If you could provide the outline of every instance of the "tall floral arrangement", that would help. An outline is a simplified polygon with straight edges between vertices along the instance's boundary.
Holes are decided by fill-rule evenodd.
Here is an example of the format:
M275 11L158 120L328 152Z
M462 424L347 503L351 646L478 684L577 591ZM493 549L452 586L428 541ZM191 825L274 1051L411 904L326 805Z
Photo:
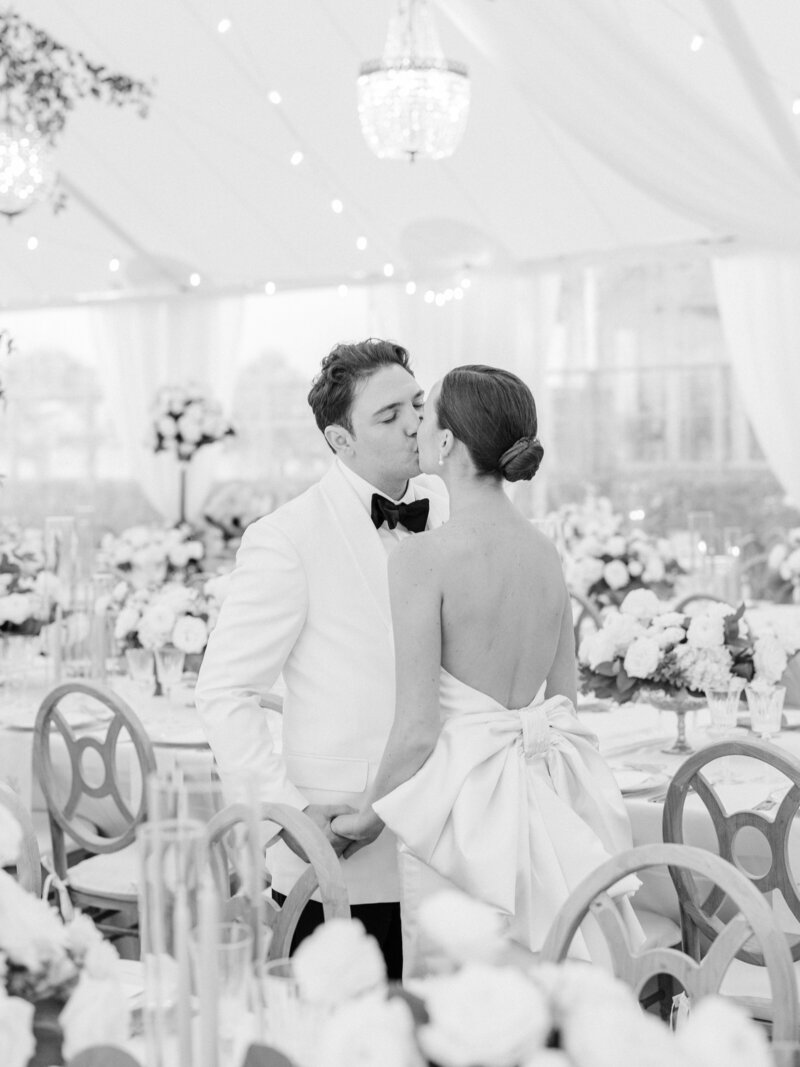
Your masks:
M553 518L561 531L566 581L570 588L592 599L601 607L618 606L629 592L638 589L650 589L662 597L668 597L673 591L676 580L683 572L667 539L652 537L640 529L625 531L623 515L615 513L608 498L589 496L584 503L565 505Z
M800 630L787 628L778 633L770 624L762 624L756 634L744 618L744 604L737 609L727 604L713 602L702 612L692 616L672 610L651 591L637 590L627 595L619 611L609 612L600 630L583 638L578 655L581 690L622 703L630 701L644 690L657 690L671 695L686 691L700 695L708 688L723 686L734 678L776 684L786 668L788 659L800 649Z
M62 595L60 584L55 576L44 569L45 563L42 530L18 527L12 524L3 524L0 528L0 634L31 636L39 634L43 626L52 621L54 608Z
M180 494L179 521L184 522L186 518L186 470L200 449L235 434L234 428L225 418L220 404L209 397L201 387L191 384L186 386L167 386L157 392L153 405L151 442L154 453L167 452L175 456L180 466Z
M793 601L800 602L800 527L789 530L785 538L772 546L767 559L768 584L772 599L779 601Z

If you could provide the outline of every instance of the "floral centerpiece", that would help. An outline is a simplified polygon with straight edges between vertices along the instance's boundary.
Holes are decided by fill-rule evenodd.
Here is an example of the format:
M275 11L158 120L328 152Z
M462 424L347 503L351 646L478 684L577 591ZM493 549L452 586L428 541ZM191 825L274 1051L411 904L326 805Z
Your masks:
M223 544L227 548L237 547L243 533L247 526L255 520L271 511L275 503L271 493L257 491L253 485L245 482L232 482L221 486L214 490L203 506L203 518L213 530L217 531Z
M188 580L200 572L205 549L202 541L187 523L173 527L141 525L128 528L118 535L107 533L102 537L98 557L98 567L109 571L137 588L156 587L167 581Z
M37 636L44 625L52 621L55 606L61 595L60 584L55 576L44 569L45 558L42 531L35 529L23 529L6 523L0 529L0 635Z
M179 582L168 582L159 588L140 588L125 582L118 583L111 595L111 608L116 614L114 634L122 649L139 648L155 650L170 645L189 655L203 655L209 635L216 622L227 578L223 575L206 580L202 588L184 585Z
M497 937L494 912L458 892L448 891L424 901L418 914L429 938L442 949L444 972L413 982L413 994L380 981L377 950L354 919L361 936L343 937L344 919L322 924L306 942L308 961L297 960L295 974L302 1001L311 1006L324 1003L328 1009L307 1060L328 1067L520 1067L600 1067L642 1063L642 1050L647 1049L647 1067L769 1067L771 1059L766 1036L741 1008L722 998L706 998L695 1005L676 1033L657 1018L642 1011L632 990L602 969L585 963L533 964L524 970L490 958L504 947ZM442 916L448 929L437 939ZM354 976L339 984L338 975Z
M646 691L677 695L687 693L701 695L708 689L727 685L734 677L748 683L756 679L768 684L776 684L786 668L788 660L800 647L800 634L787 628L780 632L765 622L755 634L744 618L744 604L737 609L727 604L712 602L701 612L691 616L674 611L651 591L637 590L627 595L619 610L608 614L601 628L582 639L578 654L581 691L624 703Z
M192 384L185 386L167 386L157 392L153 407L152 448L155 453L171 452L180 463L180 494L179 521L184 523L186 516L186 473L188 465L200 449L235 434L235 430L223 416L221 405L209 398L201 387Z
M767 563L768 585L771 599L781 602L800 602L800 527L788 531L786 539L774 545L769 552Z
M5 1064L26 1065L35 1045L34 1033L39 1007L35 1012L32 1005L48 1007L50 1020L57 1011L64 1038L64 1056L67 1060L88 1044L121 1043L127 1038L129 1014L123 990L116 972L118 957L116 950L104 940L89 918L79 913L66 924L46 902L27 892L7 873L0 870L0 1031Z
M672 593L676 580L683 572L668 541L663 538L654 538L638 528L625 533L623 515L614 512L610 501L603 497L589 497L582 505L566 504L555 517L562 533L565 576L569 587L594 601L601 607L618 606L629 592L636 589L650 589L665 598Z

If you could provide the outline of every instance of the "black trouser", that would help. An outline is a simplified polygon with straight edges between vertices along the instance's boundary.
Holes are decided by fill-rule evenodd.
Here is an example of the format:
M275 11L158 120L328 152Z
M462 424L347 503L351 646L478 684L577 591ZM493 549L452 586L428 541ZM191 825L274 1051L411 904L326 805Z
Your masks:
M375 937L385 958L388 978L399 982L402 978L402 966L403 962L400 911L399 903L389 902L385 903L361 904L351 905L351 917L360 920L368 933ZM321 902L310 901L301 914L293 937L290 954L293 954L297 947L324 920ZM286 897L273 889L272 895L276 902L282 906Z

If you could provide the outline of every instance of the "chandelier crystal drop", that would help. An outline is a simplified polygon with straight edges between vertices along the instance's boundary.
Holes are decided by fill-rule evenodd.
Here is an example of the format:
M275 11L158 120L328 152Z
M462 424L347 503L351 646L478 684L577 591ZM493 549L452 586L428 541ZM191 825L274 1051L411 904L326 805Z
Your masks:
M52 147L33 124L18 126L8 121L0 122L0 212L10 218L25 211L49 195L53 189L56 179Z
M397 9L390 22L383 58L366 62L361 66L358 81L358 110L363 134L371 150L381 159L413 160L420 158L437 160L452 156L466 128L470 99L470 86L466 66L445 58L440 45L429 0L397 0Z

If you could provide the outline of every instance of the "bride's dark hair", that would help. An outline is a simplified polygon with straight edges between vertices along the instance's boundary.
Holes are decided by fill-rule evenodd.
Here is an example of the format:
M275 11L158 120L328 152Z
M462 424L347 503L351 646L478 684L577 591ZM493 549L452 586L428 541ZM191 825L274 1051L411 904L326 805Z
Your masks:
M437 417L439 426L452 432L455 438L465 444L479 474L499 475L509 481L532 479L538 469L545 451L536 436L538 425L535 402L529 387L513 373L500 368L483 365L466 365L452 369L443 378L437 405Z

